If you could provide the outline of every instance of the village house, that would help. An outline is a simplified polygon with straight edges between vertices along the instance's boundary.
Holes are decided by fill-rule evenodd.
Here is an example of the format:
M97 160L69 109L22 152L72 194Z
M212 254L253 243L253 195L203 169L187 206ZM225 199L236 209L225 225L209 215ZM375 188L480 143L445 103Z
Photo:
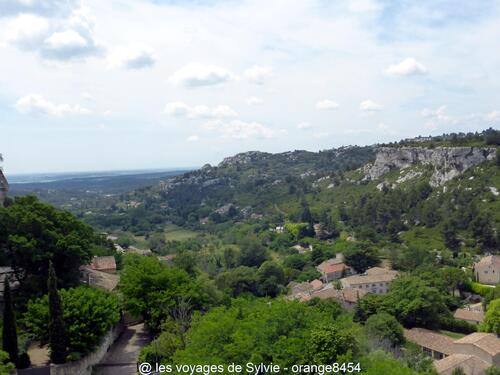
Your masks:
M439 375L451 375L456 368L460 368L464 371L466 375L484 375L487 368L500 365L500 340L495 334L489 333L482 333L476 332L459 339L455 340L449 337L426 329L418 328L404 331L406 339L416 344L421 347L424 353L434 359L434 366Z
M365 291L376 294L384 294L388 293L390 284L398 275L397 271L379 267L374 267L369 269L363 274L349 276L341 279L340 281L344 289L351 288Z
M116 263L114 256L94 256L91 262L87 267L93 270L109 273L116 273L117 268Z
M500 255L491 255L484 257L478 262L474 264L474 271L477 281L484 284L494 285L500 283Z
M351 288L341 289L337 289L330 284L328 286L320 290L314 292L310 294L310 298L318 298L324 300L329 299L333 299L337 301L343 308L351 310L353 309L359 299L368 293L365 291Z
M468 306L464 308L457 309L454 314L454 318L459 320L463 320L473 324L477 324L481 323L484 318L484 312L481 310L474 309Z
M336 254L336 257L325 261L318 265L316 268L321 274L321 278L325 283L345 277L351 275L355 273L353 269L344 263L344 258L342 254Z

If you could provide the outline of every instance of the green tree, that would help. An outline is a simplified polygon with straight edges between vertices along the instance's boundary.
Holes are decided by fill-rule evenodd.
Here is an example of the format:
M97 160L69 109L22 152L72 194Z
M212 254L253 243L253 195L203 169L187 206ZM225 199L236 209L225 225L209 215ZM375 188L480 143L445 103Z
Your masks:
M6 258L15 271L16 277L20 283L19 293L28 298L34 295L43 295L47 290L48 265L51 260L58 276L61 288L69 287L79 284L79 267L89 262L92 255L92 248L96 246L105 246L105 240L95 234L91 227L78 220L71 214L40 202L35 196L15 197L12 204L7 207L0 207L0 250L6 254Z
M340 327L330 324L317 327L311 333L306 345L311 363L320 364L330 364L338 361L338 358L343 355L351 355L357 351L357 345L353 333L348 330L344 327Z
M142 315L153 330L159 330L161 324L182 299L188 299L194 310L208 308L215 302L198 281L202 279L195 279L185 271L176 267L170 267L163 264L157 259L153 257L145 257L129 253L124 260L124 268L121 274L119 287L124 296L124 305L127 310L136 315Z
M418 373L403 364L399 361L390 356L389 354L382 351L376 351L369 353L369 355L363 359L362 363L363 373L370 375L418 375Z
M2 330L2 347L4 351L8 354L8 358L10 362L17 364L19 356L18 347L17 328L13 302L10 286L10 282L8 278L5 279L4 294L3 325Z
M255 240L248 240L242 244L240 256L240 264L244 266L253 267L257 267L261 265L265 261L268 259L268 254L266 248L259 243Z
M50 262L49 265L48 290L48 328L50 352L50 358L53 363L57 364L64 363L66 359L67 349L67 339L63 317L63 309L59 293L57 287L57 277L52 262Z
M480 329L485 332L491 332L500 335L500 299L495 299L489 303L484 319L480 326Z
M230 296L235 297L245 293L258 294L258 279L254 268L241 266L221 273L216 277L216 285L222 290L226 291Z
M485 375L500 375L500 367L494 366L493 366L485 370Z
M61 308L63 312L62 322L58 323L65 327L65 337L61 339L67 343L68 351L85 354L93 350L107 332L120 320L121 312L121 306L117 295L105 290L83 286L60 290ZM42 343L52 342L53 337L48 326L50 312L49 297L45 296L29 302L27 311L24 315L22 321L25 331L29 333Z
M285 274L283 269L280 264L273 261L265 261L260 267L257 272L257 276L259 284L259 291L261 295L265 296L276 297L284 287L285 281Z
M8 362L9 356L9 354L5 352L1 351L0 352L0 375L7 375L11 374L15 367L11 362Z
M371 316L379 312L383 311L383 305L384 297L376 294L367 294L358 300L355 306L353 320L361 323L365 322Z
M399 322L391 315L385 312L381 312L371 316L366 320L365 328L369 336L381 341L383 343L388 343L392 347L397 347L403 345L405 342L403 328Z
M465 371L460 367L456 367L458 368L454 368L451 374L452 375L466 375Z
M349 249L344 255L345 257L345 263L354 269L358 273L364 273L367 269L376 265L380 263L376 250L372 247L364 243L360 243Z
M384 300L384 309L393 315L406 327L413 327L417 326L431 328L437 328L445 319L450 318L451 314L446 305L445 300L442 294L438 289L431 287L427 281L423 280L416 276L403 276L392 281L390 291L386 296Z

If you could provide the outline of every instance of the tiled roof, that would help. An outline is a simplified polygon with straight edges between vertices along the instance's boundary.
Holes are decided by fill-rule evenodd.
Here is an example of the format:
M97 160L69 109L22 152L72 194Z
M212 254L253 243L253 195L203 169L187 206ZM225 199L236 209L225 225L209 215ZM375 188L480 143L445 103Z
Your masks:
M499 354L500 354L500 340L494 333L475 332L460 339L455 341L455 344L471 344L479 348L484 351L493 356Z
M386 282L390 282L398 275L397 271L376 267L366 271L366 273L361 275L355 275L344 278L342 280L343 285L354 285L370 283Z
M488 255L490 256L483 257L480 261L475 264L475 267L480 266L487 266L492 265L492 264L500 267L500 256L498 255Z
M452 355L453 339L447 336L433 332L429 330L421 328L413 328L409 330L407 329L404 330L404 334L407 340L417 344L423 347L448 355Z
M90 268L96 270L116 270L116 262L114 256L100 256L102 257L95 256L92 260L91 265L90 263Z
M329 274L337 272L343 272L341 271L348 268L348 267L345 263L337 261L336 259L332 259L325 261L317 266L318 271L328 274Z
M322 299L336 299L340 301L345 301L351 303L355 303L360 298L364 296L367 292L361 290L357 290L350 288L343 289L339 290L335 288L331 287L332 288L325 288L321 290L311 293L311 299L316 297Z
M473 369L475 375L480 373L490 366L489 364L472 355L462 354L453 354L449 356L435 362L434 366L437 372L441 373L447 370L452 370L460 366L465 372L467 374L472 373L467 369Z
M460 308L462 309L457 309L454 314L454 318L464 320L477 322L481 322L484 318L484 313L481 311L474 310L468 309L464 309Z

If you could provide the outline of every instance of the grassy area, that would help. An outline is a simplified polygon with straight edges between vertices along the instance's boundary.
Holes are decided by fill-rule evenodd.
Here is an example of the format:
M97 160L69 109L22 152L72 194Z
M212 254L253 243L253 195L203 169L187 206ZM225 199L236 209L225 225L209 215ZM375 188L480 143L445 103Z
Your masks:
M199 234L198 233L184 228L182 228L173 224L167 224L164 229L165 235L167 241L182 241L190 239L195 237Z
M445 330L441 330L438 332L444 335L445 335L454 339L459 339L466 336L465 334L454 332Z

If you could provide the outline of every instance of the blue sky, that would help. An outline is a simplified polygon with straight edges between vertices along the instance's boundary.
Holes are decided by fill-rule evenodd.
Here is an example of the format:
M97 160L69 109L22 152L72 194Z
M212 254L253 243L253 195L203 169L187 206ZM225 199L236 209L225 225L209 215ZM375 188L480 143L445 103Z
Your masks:
M10 173L185 167L219 162L223 157L247 150L278 152L296 149L317 150L351 144L366 144L396 140L407 137L455 131L476 131L500 124L500 1L279 0L225 1L55 0L3 0L0 5L0 151L4 156L4 170Z

